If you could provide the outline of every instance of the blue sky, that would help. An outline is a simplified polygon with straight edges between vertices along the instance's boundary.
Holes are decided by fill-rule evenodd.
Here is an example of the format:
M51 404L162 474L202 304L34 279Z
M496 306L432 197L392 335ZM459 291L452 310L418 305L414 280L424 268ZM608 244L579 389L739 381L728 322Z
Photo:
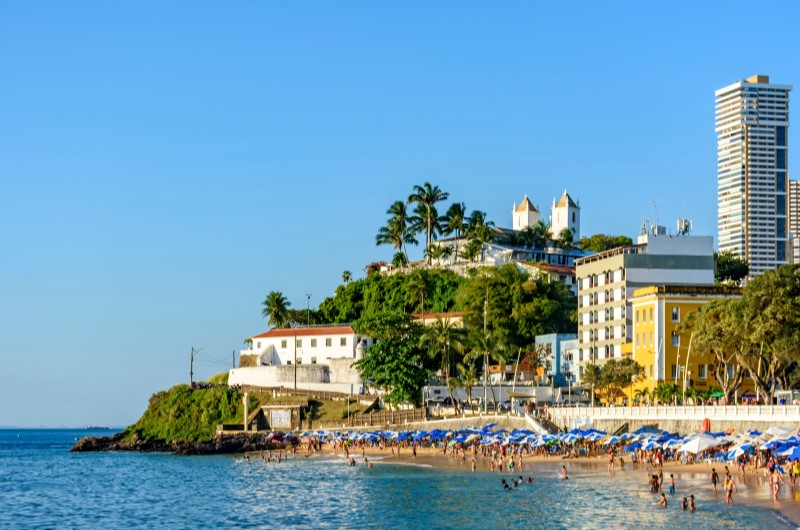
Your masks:
M582 233L636 234L643 216L656 216L672 230L679 215L693 219L696 234L716 236L716 151L713 90L755 73L770 75L773 82L800 85L798 7L792 2L772 2L767 10L742 2L603 3L463 2L138 2L9 2L0 3L0 404L0 425L126 425L138 419L152 393L188 379L189 348L203 348L195 373L200 379L227 368L232 350L241 348L243 339L267 328L259 307L267 292L280 289L296 307L305 307L305 292L312 293L312 306L333 292L346 268L359 277L369 261L391 258L391 249L375 247L374 237L392 200L406 198L414 184L430 181L501 225L510 225L510 208L526 194L544 208L566 188L582 205ZM795 157L790 157L790 175L798 176ZM790 151L798 144L790 130Z

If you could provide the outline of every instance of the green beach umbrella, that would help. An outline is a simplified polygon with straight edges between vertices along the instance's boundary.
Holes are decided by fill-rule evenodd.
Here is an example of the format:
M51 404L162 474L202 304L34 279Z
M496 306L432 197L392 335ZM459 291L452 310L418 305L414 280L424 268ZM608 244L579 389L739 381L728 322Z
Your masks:
M711 394L710 395L711 398L716 398L723 397L725 393L721 392L716 392Z

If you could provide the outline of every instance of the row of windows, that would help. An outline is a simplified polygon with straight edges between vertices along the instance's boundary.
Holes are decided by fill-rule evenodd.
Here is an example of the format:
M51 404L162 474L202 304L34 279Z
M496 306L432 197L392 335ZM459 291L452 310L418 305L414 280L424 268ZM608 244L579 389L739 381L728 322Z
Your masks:
M333 338L325 338L325 347L332 347L333 342ZM340 346L347 346L347 337L340 337ZM286 339L281 340L281 348L283 349L287 348L288 342L287 338ZM310 340L310 347L317 347L318 343L316 338ZM296 339L296 347L302 347L303 343L303 339ZM256 349L261 349L261 342L256 342Z

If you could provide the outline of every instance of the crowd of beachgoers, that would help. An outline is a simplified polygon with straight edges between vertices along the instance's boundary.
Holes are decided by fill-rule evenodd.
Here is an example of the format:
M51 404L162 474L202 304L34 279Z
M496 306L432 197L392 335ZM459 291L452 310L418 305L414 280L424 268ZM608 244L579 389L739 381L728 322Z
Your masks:
M684 465L705 463L709 486L716 497L719 489L728 503L733 503L738 484L750 474L769 486L773 499L777 499L782 487L797 490L800 474L800 434L775 426L763 432L753 430L737 434L732 432L698 433L681 436L649 427L617 436L593 429L575 429L567 433L540 434L530 430L496 430L492 424L481 428L473 427L458 430L402 431L307 431L299 435L271 433L269 441L285 443L285 451L260 453L264 463L279 462L283 459L326 452L344 457L350 466L363 465L373 468L372 454L415 459L419 455L445 457L449 461L475 472L478 468L511 475L501 477L500 488L513 489L533 480L532 476L522 477L533 468L524 464L532 460L559 459L561 463L560 479L568 479L568 466L573 460L601 460L611 475L626 466L646 472L650 492L657 496L655 505L665 507L676 496L677 480L673 471ZM693 494L682 498L679 504L683 510L697 510Z

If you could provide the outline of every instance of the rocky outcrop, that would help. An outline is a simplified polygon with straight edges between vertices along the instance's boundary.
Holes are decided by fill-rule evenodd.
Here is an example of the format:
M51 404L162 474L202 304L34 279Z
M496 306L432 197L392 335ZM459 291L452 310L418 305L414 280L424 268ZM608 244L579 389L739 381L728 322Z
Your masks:
M81 439L71 448L71 452L127 451L134 452L166 452L184 455L196 455L229 454L272 449L277 448L272 444L266 443L264 434L250 433L244 433L222 436L218 436L211 440L193 442L189 441L169 441L151 439L142 437L135 433L131 434L127 430L108 437L86 437Z

